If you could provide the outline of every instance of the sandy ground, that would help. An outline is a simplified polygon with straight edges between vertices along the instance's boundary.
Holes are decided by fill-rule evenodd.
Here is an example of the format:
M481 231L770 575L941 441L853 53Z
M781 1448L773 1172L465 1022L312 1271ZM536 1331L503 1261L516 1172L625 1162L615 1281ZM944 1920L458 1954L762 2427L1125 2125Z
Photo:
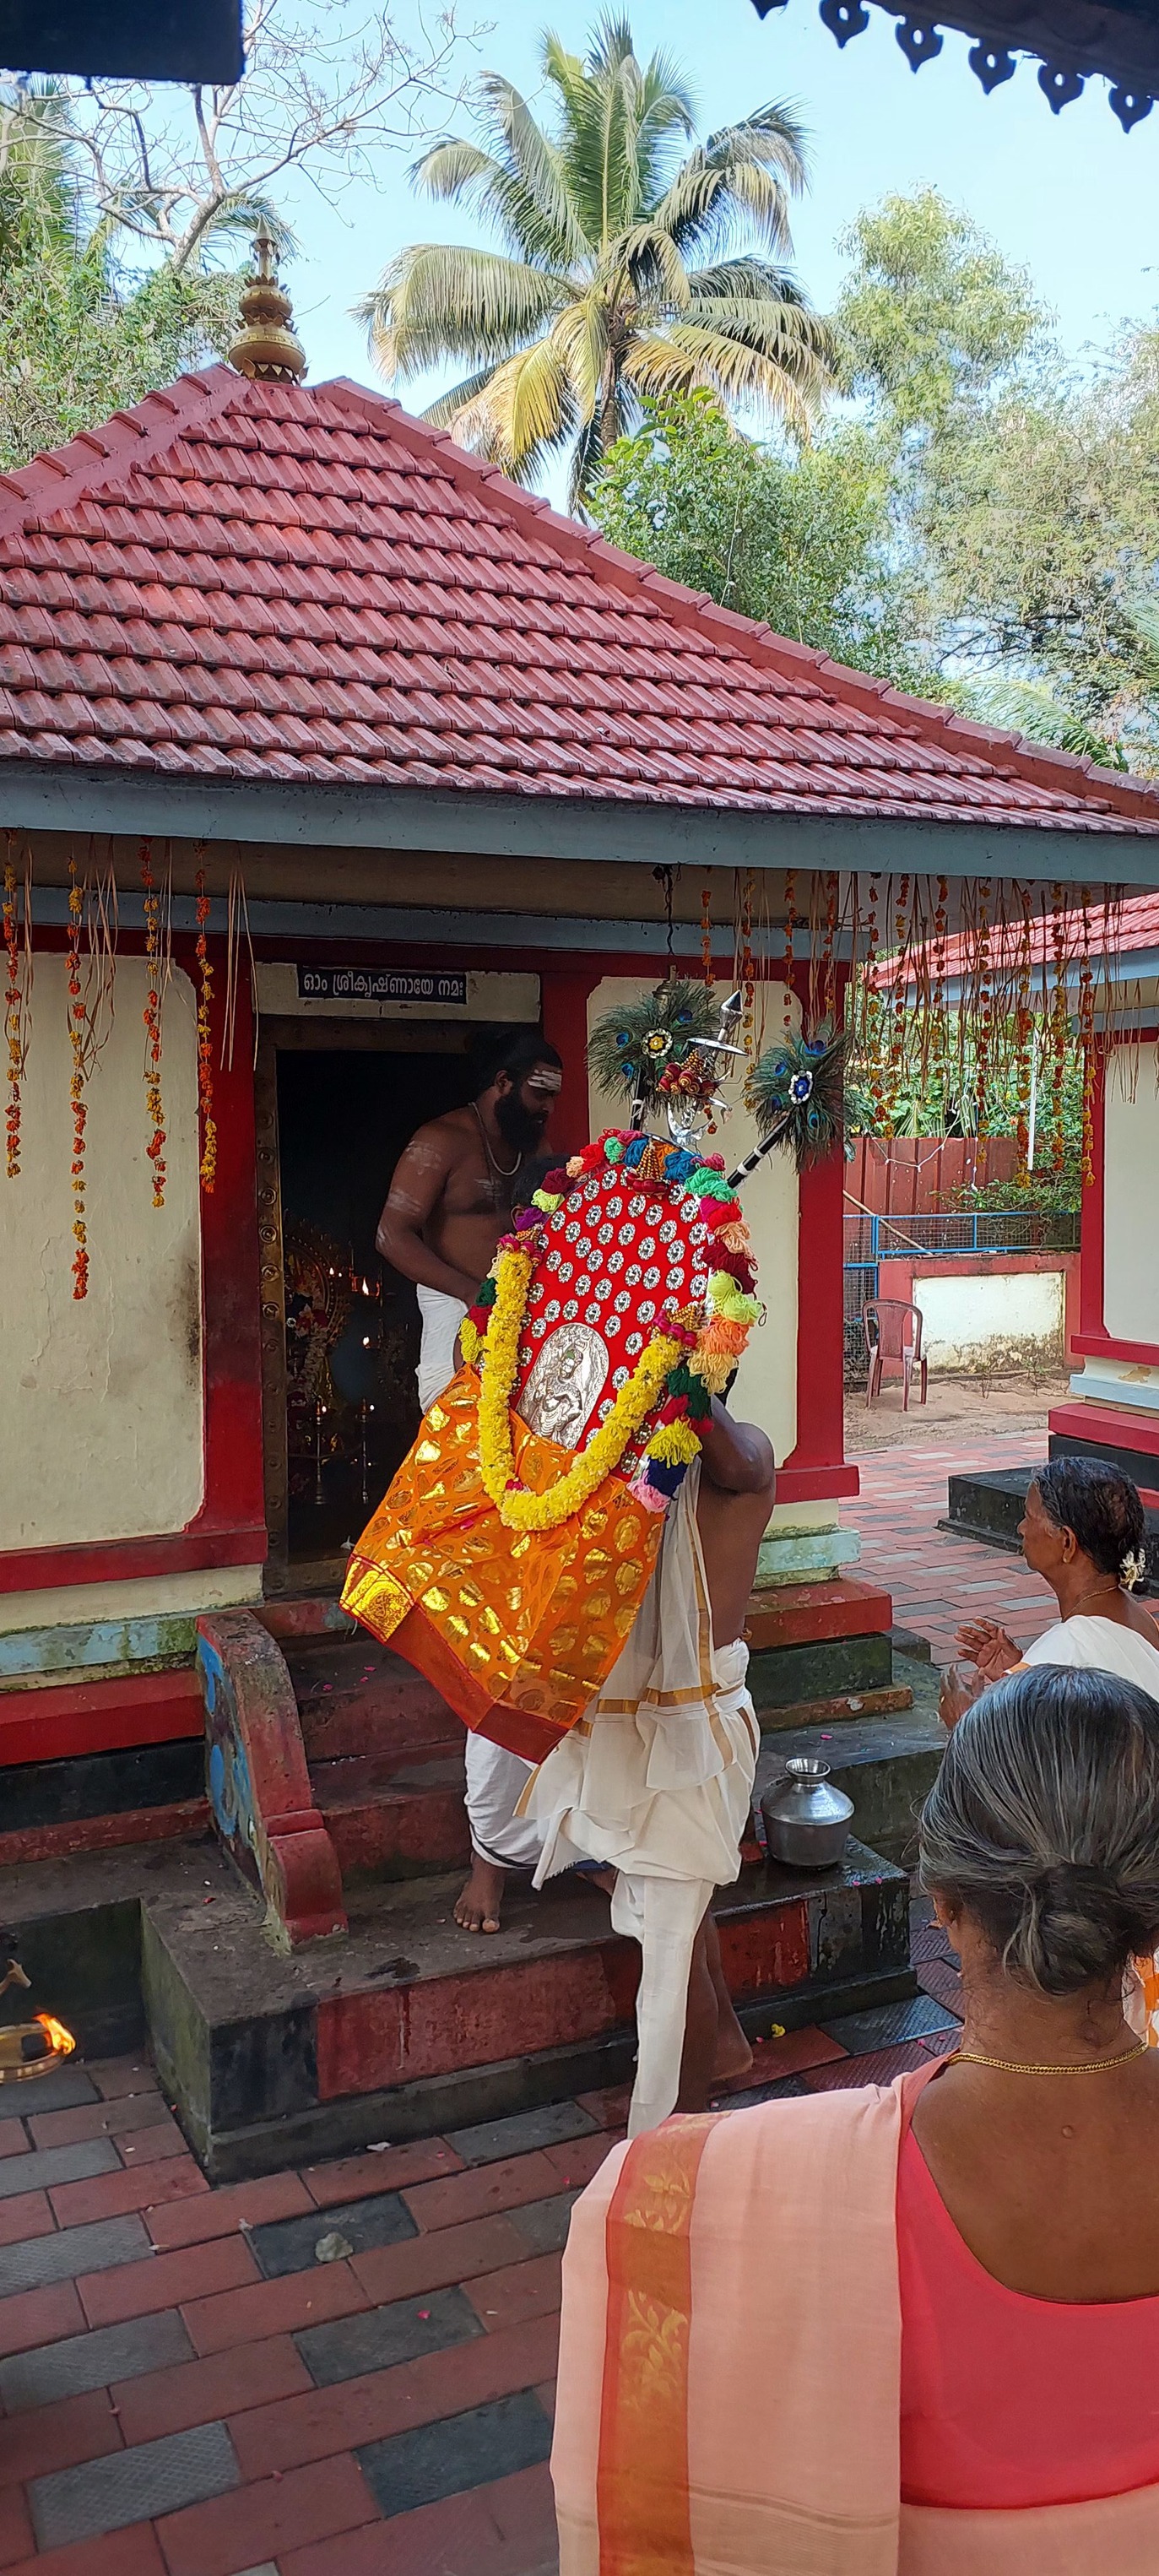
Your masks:
M1022 1432L1039 1435L1045 1448L1048 1409L1066 1399L1070 1378L1062 1373L1034 1388L1024 1375L993 1379L987 1392L973 1377L930 1377L927 1405L921 1406L913 1389L909 1414L902 1413L900 1381L886 1381L875 1405L867 1409L863 1394L847 1390L845 1401L845 1442L847 1455L900 1446L914 1448L981 1442L990 1434Z

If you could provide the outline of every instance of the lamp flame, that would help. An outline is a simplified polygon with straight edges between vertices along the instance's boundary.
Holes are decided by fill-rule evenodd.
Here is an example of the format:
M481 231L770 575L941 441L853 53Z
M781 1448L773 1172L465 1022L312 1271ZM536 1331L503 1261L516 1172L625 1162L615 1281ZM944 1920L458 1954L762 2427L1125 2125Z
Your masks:
M41 2012L34 2016L38 2025L45 2032L54 2055L63 2057L75 2052L76 2042L74 2035L54 2016Z

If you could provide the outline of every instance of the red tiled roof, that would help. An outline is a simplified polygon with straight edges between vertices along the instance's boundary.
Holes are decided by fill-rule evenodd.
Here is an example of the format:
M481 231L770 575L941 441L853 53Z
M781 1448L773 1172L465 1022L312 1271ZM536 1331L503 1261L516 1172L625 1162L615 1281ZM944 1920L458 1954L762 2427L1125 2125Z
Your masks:
M159 771L188 778L418 787L823 815L1149 832L1159 831L1159 790L895 693L667 581L528 495L384 398L342 381L313 388L252 382L215 366L0 480L0 755L17 761Z
M1107 938L1102 887L1093 889L1088 911L1089 955L1099 961L1107 951L1113 968L1115 958L1159 948L1159 894L1150 893L1124 899ZM1024 933L1020 921L992 926L987 943L988 971L995 974L1017 971L1024 957ZM978 934L948 935L941 951L938 971L942 979L951 982L964 972L978 973ZM1056 955L1053 905L1044 913L1039 902L1031 913L1028 959L1033 970L1054 967ZM1074 968L1082 954L1082 912L1070 885L1061 934L1063 967ZM909 959L903 979L903 990L934 972L934 945L928 939ZM879 957L869 979L881 989L892 988L896 971L897 951Z

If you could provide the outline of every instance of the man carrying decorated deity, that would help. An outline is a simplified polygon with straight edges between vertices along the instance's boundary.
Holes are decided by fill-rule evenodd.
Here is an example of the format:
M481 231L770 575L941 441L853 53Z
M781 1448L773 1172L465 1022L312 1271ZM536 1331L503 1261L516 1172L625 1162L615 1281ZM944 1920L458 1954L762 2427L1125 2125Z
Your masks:
M544 1843L534 1884L577 1863L599 1863L612 1873L612 1924L642 1944L642 1978L637 2003L639 2055L629 2123L632 2135L654 2126L673 2110L704 2110L711 2084L735 2078L751 2066L751 2053L728 1996L710 1904L713 1891L739 1875L741 1839L748 1826L760 1732L746 1684L748 1654L742 1627L776 1487L772 1447L759 1428L735 1421L717 1398L699 1428L701 1448L668 1513L656 1565L625 1646L587 1712L541 1764L523 1803Z
M420 1127L398 1160L377 1232L377 1249L401 1275L415 1282L423 1328L417 1377L420 1405L424 1414L454 1376L457 1330L491 1263L497 1244L515 1209L528 1203L545 1165L536 1159L561 1082L561 1058L539 1029L509 1030L490 1054L487 1082L470 1103ZM473 1855L472 1872L455 1909L455 1920L470 1931L498 1931L501 1891L511 1868L534 1869L539 1853L538 1835L514 1815L530 1766L482 1736L467 1737L467 1808Z

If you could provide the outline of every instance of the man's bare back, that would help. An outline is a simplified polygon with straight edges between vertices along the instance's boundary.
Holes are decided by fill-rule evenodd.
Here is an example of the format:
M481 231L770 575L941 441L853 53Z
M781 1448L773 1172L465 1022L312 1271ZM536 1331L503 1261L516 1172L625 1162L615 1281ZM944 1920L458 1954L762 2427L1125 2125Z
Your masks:
M774 1453L766 1434L754 1425L734 1421L722 1404L714 1400L709 1422L701 1428L702 1462L697 1518L713 1617L713 1645L719 1649L731 1643L742 1634L745 1612L754 1583L760 1546L775 1499Z
M509 1051L514 1071L501 1067L476 1100L423 1125L412 1138L397 1162L377 1232L378 1251L403 1276L469 1306L490 1266L500 1234L509 1222L520 1173L540 1144L561 1079L558 1055L537 1033L518 1033Z

